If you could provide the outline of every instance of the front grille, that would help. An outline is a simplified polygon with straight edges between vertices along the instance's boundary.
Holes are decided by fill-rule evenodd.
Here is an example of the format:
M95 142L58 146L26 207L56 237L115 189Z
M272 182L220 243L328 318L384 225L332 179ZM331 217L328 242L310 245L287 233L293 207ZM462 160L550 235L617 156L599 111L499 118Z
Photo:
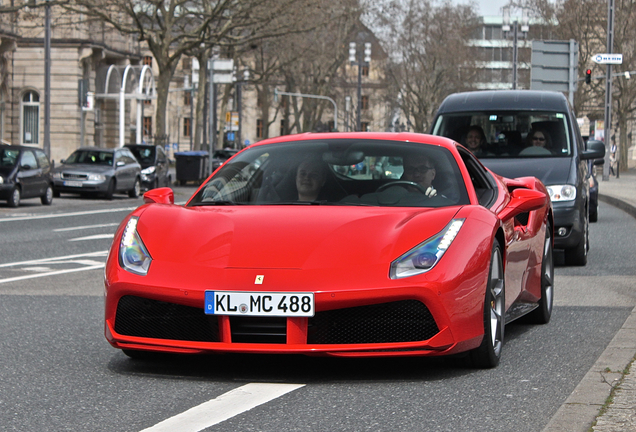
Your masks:
M418 300L404 300L394 302L320 312L308 319L308 344L349 344L407 342L424 341L436 335L440 331L427 307ZM218 317L204 314L203 309L133 296L123 296L118 303L115 322L115 331L123 335L174 340L211 342L220 342ZM229 316L232 343L286 344L287 317L257 317Z
M282 344L286 344L286 325L287 319L284 317L252 317L230 316L230 325L233 343L259 343Z
M88 179L88 175L84 174L75 174L63 172L62 174L62 178L64 179L75 180L84 180Z
M374 343L409 342L428 340L440 331L428 309L423 303L416 300L404 300L388 303L319 312L313 317L309 319L308 338L308 344L351 344Z
M115 322L115 332L124 335L151 338L192 341L219 342L218 320L216 316L209 316L204 313L203 309L132 296L123 296L118 303Z

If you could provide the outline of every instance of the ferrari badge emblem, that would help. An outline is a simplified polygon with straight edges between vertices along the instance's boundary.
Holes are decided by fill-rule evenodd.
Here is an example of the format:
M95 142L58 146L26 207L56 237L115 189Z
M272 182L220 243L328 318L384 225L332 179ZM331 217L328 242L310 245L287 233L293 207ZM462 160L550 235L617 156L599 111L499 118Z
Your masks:
M264 279L264 275L257 275L254 283L257 284L262 284Z

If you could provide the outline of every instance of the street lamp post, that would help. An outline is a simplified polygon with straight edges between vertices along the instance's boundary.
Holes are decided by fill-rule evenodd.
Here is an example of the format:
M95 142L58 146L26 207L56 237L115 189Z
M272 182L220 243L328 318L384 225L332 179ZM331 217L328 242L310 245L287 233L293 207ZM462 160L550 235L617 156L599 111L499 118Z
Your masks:
M517 90L518 80L518 75L517 71L518 67L518 49L519 25L516 17L513 23L513 67L512 88ZM507 34L510 33L511 28L510 27L511 22L510 15L510 7L503 7L503 22L502 31ZM522 9L522 20L521 31L524 37L529 30L528 22L529 21L526 9Z
M49 1L46 0L45 9L45 38L44 81L45 104L44 107L44 129L43 150L49 157L51 156L50 129L50 117L51 95L51 7Z
M356 131L361 131L361 102L362 94L361 96L362 78L362 67L367 66L368 68L371 58L371 43L367 42L364 45L364 51L357 51L357 42L350 42L349 47L349 60L351 65L358 65L357 98L357 108ZM356 54L358 57L356 60Z
M249 79L250 74L248 69L243 70L243 80L237 82L237 94L236 96L237 100L238 122L237 138L238 148L242 148L242 104L243 90L243 86Z

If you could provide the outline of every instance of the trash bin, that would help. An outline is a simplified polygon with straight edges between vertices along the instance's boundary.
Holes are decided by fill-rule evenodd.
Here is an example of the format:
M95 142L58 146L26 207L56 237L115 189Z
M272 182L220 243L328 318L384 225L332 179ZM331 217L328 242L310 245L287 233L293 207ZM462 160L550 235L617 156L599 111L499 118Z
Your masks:
M176 174L177 182L182 185L189 181L201 182L203 180L208 177L208 161L209 153L206 151L187 151L183 152L175 152L174 154L176 162Z

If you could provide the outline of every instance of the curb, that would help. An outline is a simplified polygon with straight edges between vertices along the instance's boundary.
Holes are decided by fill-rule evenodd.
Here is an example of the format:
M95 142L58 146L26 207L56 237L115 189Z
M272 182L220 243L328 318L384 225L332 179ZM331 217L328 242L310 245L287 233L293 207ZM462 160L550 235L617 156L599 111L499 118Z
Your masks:
M612 407L616 402L614 395L620 395L621 387L635 360L636 346L636 306L602 354L551 419L542 432L588 432L592 431L601 432L626 432L631 425L625 423L625 416L611 412ZM599 193L599 200L611 205L624 211L636 219L636 207L620 199ZM619 410L624 411L624 406L616 406Z

